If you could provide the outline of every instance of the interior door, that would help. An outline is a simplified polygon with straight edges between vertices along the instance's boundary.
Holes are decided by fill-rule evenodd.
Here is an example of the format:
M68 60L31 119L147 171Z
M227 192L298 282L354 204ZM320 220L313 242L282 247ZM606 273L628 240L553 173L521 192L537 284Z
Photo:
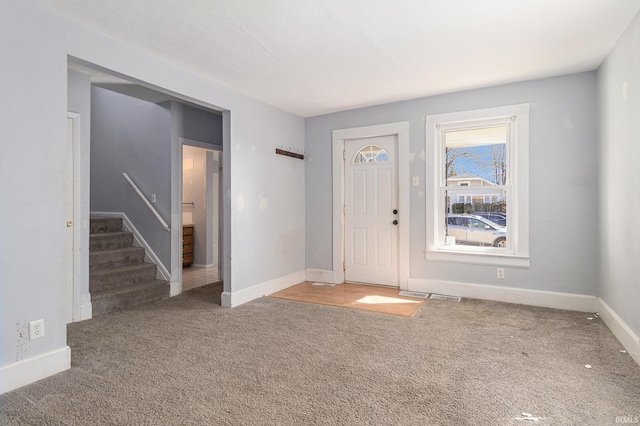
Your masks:
M396 135L350 140L345 141L345 186L344 190L345 198L345 228L344 232L345 248L345 281L398 286L398 240L397 139Z

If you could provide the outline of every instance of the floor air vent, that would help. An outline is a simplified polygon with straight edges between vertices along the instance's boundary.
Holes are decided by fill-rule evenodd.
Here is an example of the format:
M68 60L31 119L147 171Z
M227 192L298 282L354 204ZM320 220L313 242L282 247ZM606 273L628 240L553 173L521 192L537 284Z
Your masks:
M411 291L401 291L398 295L402 296L425 299L429 298L429 294L428 293L424 293Z
M324 283L316 282L311 284L313 285L311 286L328 287L333 287L336 285L332 283Z
M452 296L436 294L432 294L431 297L431 299L436 300L444 300L449 301L460 302L461 298L461 297Z

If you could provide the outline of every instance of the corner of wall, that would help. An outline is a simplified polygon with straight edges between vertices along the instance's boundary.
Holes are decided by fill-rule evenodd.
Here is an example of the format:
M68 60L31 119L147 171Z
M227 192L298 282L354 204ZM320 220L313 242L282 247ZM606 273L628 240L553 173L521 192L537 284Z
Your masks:
M321 282L330 283L341 284L341 280L339 280L334 271L330 270L306 269L305 272L305 280L308 281Z
M221 304L225 307L236 307L243 304L258 298L269 295L305 281L305 271L301 270L280 278L264 282L236 292L223 292L221 296Z
M633 331L609 305L602 299L598 298L598 312L600 317L626 350L629 355L640 365L640 339Z

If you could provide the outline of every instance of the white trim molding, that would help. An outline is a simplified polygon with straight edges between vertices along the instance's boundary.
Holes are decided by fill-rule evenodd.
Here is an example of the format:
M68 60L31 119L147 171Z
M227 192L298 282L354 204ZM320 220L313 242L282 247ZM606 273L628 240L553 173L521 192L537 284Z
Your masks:
M597 307L597 301L595 296L547 291L505 287L488 285L425 279L409 278L409 290L429 293L433 293L502 302L559 309L587 312L595 312Z
M597 311L600 317L626 350L629 355L640 365L640 338L634 332L606 302L600 298L598 298L598 307Z
M193 263L189 266L192 268L199 269L209 269L213 268L217 266L215 263L207 264L199 264Z
M456 261L460 262L526 268L530 267L529 249L529 103L432 115L425 118L427 164L426 171L426 236L425 259L429 261ZM508 230L505 248L458 245L449 246L445 242L445 234L447 205L446 199L447 191L460 191L458 186L448 186L447 170L444 160L446 151L445 136L448 131L458 131L487 128L495 126L505 127L507 133L506 140L506 149L507 173L506 182L497 182L493 186L473 185L464 187L465 194L473 193L484 196L487 189L506 191L506 199L508 211L506 227Z
M81 149L82 143L81 114L67 110L67 119L72 119L73 132L72 149L73 157L72 161L73 173L72 181L73 183L73 248L73 269L71 318L72 322L82 321L82 306L79 302L82 297L82 288L88 288L88 276L84 283L82 281L83 277L81 272L85 263L88 270L88 258L82 256L82 251L84 248L82 244L82 215L81 196L83 183L81 174L82 170L82 164Z
M71 365L71 358L70 349L67 345L62 348L30 358L19 361L1 368L0 369L0 394L2 394L61 372L70 369Z
M337 279L335 272L330 270L306 269L305 274L306 281L320 282L327 283L341 284L343 282Z
M169 297L173 297L181 294L183 286L181 281L177 282L173 281L169 281L170 287L170 293Z
M398 237L398 284L400 289L406 290L410 271L410 256L409 252L410 236L410 202L409 193L410 189L409 158L409 122L406 121L346 129L334 130L332 136L332 154L333 174L332 178L333 206L333 266L334 280L330 282L340 283L344 282L344 271L343 267L344 257L344 162L343 153L346 140L385 136L397 136L398 144L398 161L397 165L398 175L398 218L399 222Z
M239 291L233 292L223 292L221 296L221 304L225 307L236 307L255 299L274 293L305 281L305 270L301 270L291 274L255 285Z
M92 318L92 305L90 293L82 296L81 300L80 311L80 316L79 321L82 321L87 320Z
M208 150L222 152L224 147L215 144L187 138L179 137L179 141L181 145L187 145L204 149Z

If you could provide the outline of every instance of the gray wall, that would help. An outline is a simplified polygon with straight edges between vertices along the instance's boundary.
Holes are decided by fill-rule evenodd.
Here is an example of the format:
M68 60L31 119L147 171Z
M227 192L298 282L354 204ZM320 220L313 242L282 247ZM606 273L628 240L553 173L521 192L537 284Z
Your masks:
M636 335L640 335L640 254L640 229L637 224L640 210L640 197L638 160L640 156L640 13L633 20L599 69L598 79L600 139L600 273L599 296L620 316Z
M64 40L64 32L50 16L20 2L2 1L0 5L0 48L3 58L0 105L0 130L2 149L0 157L0 390L6 386L4 381L20 380L5 375L1 368L41 355L63 350L66 345L65 302L66 240L66 131L67 89L66 56L59 46ZM44 318L45 326L45 337L32 341L28 340L28 322Z
M182 129L179 130L181 137L194 140L210 143L220 147L223 145L222 134L222 116L211 112L206 111L186 105L180 105L182 110L183 118Z
M129 218L165 266L169 268L171 257L170 234L164 228L122 175L123 171L127 173L150 201L152 194L156 194L157 202L154 206L167 223L170 223L171 181L170 167L171 163L171 112L169 103L155 104L97 87L92 88L91 179L91 210L101 212L124 212Z
M332 130L403 121L410 121L410 152L413 157L411 163L400 167L409 167L410 176L420 176L420 187L410 187L410 263L411 277L592 295L596 294L598 241L597 236L597 171L596 72L583 73L425 98L365 108L310 118L306 119L306 268L332 270L332 162L331 152ZM425 144L425 115L517 104L530 102L530 248L531 266L527 269L507 268L505 280L496 280L496 267L425 260L426 186L434 184L424 162Z

